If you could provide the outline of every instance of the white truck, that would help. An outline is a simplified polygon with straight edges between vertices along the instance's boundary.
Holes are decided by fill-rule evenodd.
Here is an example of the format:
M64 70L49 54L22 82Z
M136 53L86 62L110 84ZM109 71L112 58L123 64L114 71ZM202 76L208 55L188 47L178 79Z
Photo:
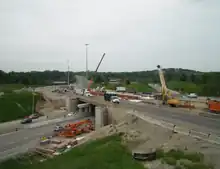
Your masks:
M75 93L79 95L90 97L93 96L87 89L83 89L75 88Z
M126 87L116 87L116 92L126 92Z
M74 88L76 89L74 89L76 94L80 95L84 95L84 89Z

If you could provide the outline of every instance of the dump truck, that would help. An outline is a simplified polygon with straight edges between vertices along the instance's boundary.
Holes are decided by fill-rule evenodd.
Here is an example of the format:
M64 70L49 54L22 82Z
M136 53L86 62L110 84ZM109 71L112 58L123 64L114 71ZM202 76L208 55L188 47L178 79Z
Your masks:
M209 111L211 112L220 113L220 99L216 98L207 98L207 101L206 102L208 106Z

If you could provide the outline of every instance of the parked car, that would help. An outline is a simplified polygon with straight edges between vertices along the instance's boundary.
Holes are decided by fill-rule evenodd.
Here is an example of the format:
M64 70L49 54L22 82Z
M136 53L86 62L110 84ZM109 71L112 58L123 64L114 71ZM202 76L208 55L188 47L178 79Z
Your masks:
M188 98L197 98L198 97L197 94L193 93L190 93L188 96Z
M36 119L40 117L41 115L38 113L33 113L35 114L31 114L29 117L29 118L34 119Z
M55 125L54 132L58 132L63 130L64 128L61 126L57 125L56 127Z
M32 119L28 117L29 118L24 118L21 122L21 124L25 124L33 122L32 121Z

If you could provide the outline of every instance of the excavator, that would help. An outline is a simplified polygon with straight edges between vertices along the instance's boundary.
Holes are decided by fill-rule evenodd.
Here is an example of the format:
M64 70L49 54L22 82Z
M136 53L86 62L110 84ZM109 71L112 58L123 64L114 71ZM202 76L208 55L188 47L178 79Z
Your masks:
M161 96L162 102L163 104L167 104L171 106L172 107L177 107L181 104L180 103L179 99L172 97L172 94L171 93L167 88L165 80L163 71L162 70L160 65L157 65L159 76L161 84Z

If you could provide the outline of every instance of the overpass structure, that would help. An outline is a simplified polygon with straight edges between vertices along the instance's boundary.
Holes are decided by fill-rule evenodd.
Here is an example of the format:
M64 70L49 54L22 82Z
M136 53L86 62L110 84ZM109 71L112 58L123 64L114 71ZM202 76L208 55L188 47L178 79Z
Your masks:
M150 117L158 120L162 120L176 125L184 125L191 128L195 129L195 127L197 131L209 133L214 133L220 135L220 118L209 118L197 115L200 113L193 111L195 112L191 112L191 110L183 110L176 108L171 108L164 106L160 106L160 107L153 105L142 103L134 103L124 100L122 100L120 104L115 107L119 107L125 111L129 110L134 109L145 114ZM101 113L106 107L112 107L111 103L104 101L103 97L96 96L92 97L87 97L71 93L71 94L65 94L65 98L68 95L69 102L68 100L66 106L68 111L71 112L75 112L79 109L79 112L83 112L92 111L95 116L96 114L95 110L97 113L100 109ZM83 104L84 105L76 106L79 104ZM45 94L48 92L42 92ZM49 98L51 94L50 95L48 94ZM84 103L88 103L89 104L84 104ZM45 90L48 91L48 89Z
M112 105L111 103L104 101L103 97L88 97L77 95L70 94L72 95L66 96L65 95L67 111L75 113L72 120L81 119L91 117L95 117L95 129L98 129L112 122L112 118L116 122L121 120L125 116L128 114L134 115L144 120L148 123L152 123L167 128L167 127L172 129L174 124L176 131L188 134L188 130L192 134L212 140L220 143L220 137L215 137L215 135L220 136L220 119L212 119L196 115L192 115L192 113L188 112L184 112L179 109L172 109L165 107L158 107L154 105L150 105L142 103L134 103L127 101L123 101L118 105ZM36 144L36 142L39 137L51 132L52 127L59 121L59 123L63 123L66 118L54 120L47 124L42 123L32 124L27 128L22 129L13 133L6 134L4 135L0 135L0 155L2 158L15 153L22 151L27 151L26 148L27 146L32 147ZM147 133L148 128L146 128ZM11 142L6 141L10 140Z
M116 107L124 109L124 111L129 110L135 110L143 113L143 114L155 119L160 120L177 125L185 126L189 128L193 129L199 132L208 133L213 133L219 136L220 136L220 119L215 118L215 119L202 116L200 116L195 112L191 112L191 110L183 110L176 108L171 108L164 106L158 107L154 105L151 105L143 103L134 103L127 101L123 101L118 105L112 107ZM76 96L75 99L79 100L79 101L84 103L88 103L96 107L96 109L94 110L102 109L106 107L111 107L111 103L107 102L105 102L103 98L97 97L92 97Z
M91 98L82 96L71 96L67 98L66 106L68 112L77 112L82 118L87 116L91 116L95 117L95 128L97 129L102 127L108 124L108 116L107 105L106 103L102 103L101 100L95 100Z

